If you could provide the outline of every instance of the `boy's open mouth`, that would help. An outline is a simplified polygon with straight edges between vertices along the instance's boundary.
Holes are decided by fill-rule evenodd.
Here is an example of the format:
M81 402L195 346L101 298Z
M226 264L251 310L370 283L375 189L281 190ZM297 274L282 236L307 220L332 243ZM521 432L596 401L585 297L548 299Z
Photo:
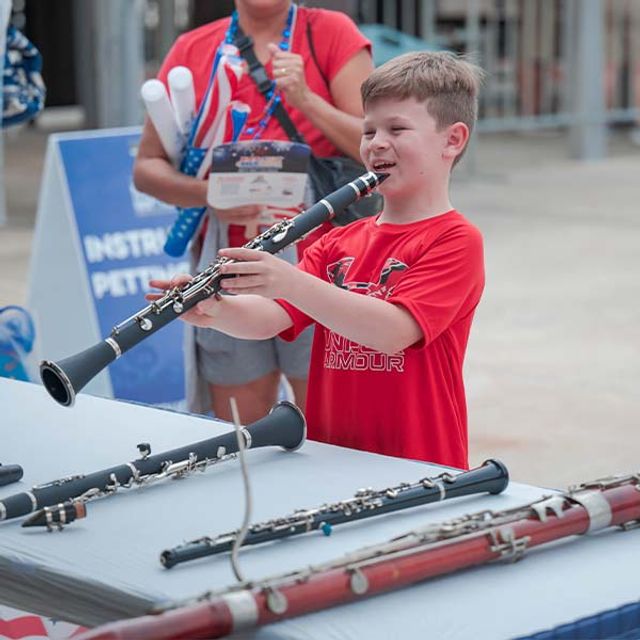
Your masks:
M382 172L386 171L395 166L395 163L387 161L375 161L372 165L373 169L378 172Z

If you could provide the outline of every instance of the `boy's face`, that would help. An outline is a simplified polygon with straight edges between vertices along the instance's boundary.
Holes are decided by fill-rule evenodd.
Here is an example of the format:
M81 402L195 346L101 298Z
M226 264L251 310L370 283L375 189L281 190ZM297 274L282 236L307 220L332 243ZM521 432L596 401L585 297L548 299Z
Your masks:
M428 111L426 105L413 98L402 100L391 98L379 98L366 105L360 152L362 160L368 169L389 174L389 178L381 185L380 190L386 197L396 192L429 188L438 179L449 175L451 161L447 159L448 127L438 132L435 121Z

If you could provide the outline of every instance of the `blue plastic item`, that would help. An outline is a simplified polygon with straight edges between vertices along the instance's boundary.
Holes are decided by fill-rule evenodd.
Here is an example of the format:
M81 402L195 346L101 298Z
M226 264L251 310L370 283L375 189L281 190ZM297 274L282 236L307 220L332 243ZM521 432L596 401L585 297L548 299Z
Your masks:
M12 305L0 308L0 376L25 381L31 381L32 376L29 375L28 355L32 352L35 338L35 331L34 324L28 312L19 306Z
M416 37L396 30L390 27L379 24L359 24L359 30L372 42L373 56L373 62L376 67L396 56L412 51L436 51L441 48Z

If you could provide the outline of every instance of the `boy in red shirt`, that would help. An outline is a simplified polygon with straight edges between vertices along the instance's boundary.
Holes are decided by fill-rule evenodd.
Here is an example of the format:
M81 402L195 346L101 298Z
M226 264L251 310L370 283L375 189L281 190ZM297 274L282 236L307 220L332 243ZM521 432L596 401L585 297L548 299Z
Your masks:
M219 254L237 261L223 266L221 272L240 276L222 280L225 291L241 295L207 299L180 317L198 326L212 327L240 338L261 339L277 335L291 340L308 325L316 323L306 411L309 438L352 448L467 468L467 415L462 373L463 361L472 319L484 286L482 234L451 206L449 195L450 172L465 150L476 116L481 70L449 53L420 52L399 56L376 69L361 87L365 116L360 155L368 169L390 174L379 188L385 199L384 211L376 218L367 218L329 232L308 248L297 268L272 255L242 248L224 249ZM154 287L167 288L168 282L151 282Z

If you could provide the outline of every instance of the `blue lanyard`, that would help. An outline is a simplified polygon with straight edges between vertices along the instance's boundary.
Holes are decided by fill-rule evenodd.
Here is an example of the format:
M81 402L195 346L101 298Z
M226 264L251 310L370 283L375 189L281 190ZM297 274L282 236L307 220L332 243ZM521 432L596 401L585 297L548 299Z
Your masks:
M246 129L247 135L253 135L253 139L259 139L267 126L281 98L279 94L276 90L275 82L272 81L271 87L265 96L267 101L260 120L256 127L251 127ZM289 9L285 26L279 46L280 50L285 51L289 51L292 35L292 30L297 8L293 2ZM231 21L224 40L225 44L233 44L238 30L238 15L236 10L232 15Z

